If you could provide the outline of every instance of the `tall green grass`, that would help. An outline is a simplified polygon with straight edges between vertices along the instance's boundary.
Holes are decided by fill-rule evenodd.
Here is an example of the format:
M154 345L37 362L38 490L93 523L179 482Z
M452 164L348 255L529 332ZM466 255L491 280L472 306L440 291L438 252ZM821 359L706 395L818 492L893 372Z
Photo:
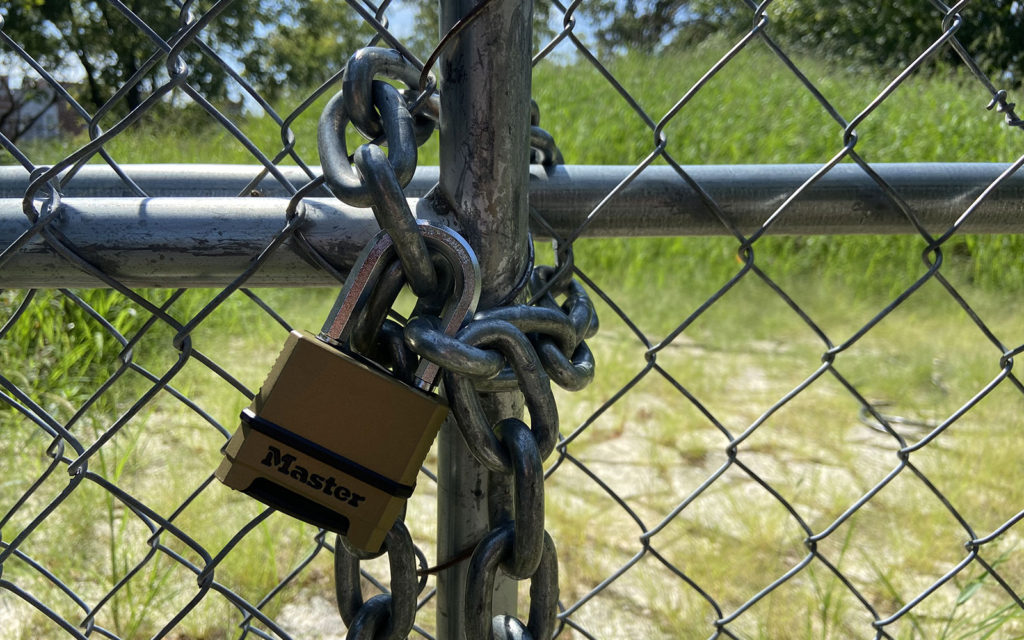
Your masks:
M664 126L669 152L679 164L823 163L844 148L844 130L792 71L758 41L754 41L713 76ZM909 78L857 127L857 152L869 162L1007 162L1021 155L1020 132L1004 125L1003 115L986 109L991 98L982 84L967 73L927 68ZM570 164L632 164L647 156L656 146L652 129L585 60L568 67L541 64L534 75L533 96L541 108L541 125L554 134ZM711 67L727 52L731 43L713 40L685 51L672 51L654 58L632 54L608 63L608 69L652 122L659 123ZM846 122L852 121L872 103L893 78L888 74L841 70L813 59L799 58L798 67Z
M736 434L820 365L824 345L768 284L777 284L837 343L847 338L926 272L923 239L910 236L767 236L754 243L755 263L766 279L750 273L726 290L743 268L735 238L581 239L575 249L578 267L655 343L687 319L687 331L658 353L658 362ZM843 129L775 56L755 41L664 124L668 152L680 164L825 163L843 148ZM883 405L926 422L947 416L992 375L993 348L938 283L930 282L840 361L839 370ZM650 525L724 459L724 439L665 379L646 374L623 400L600 412L572 450L611 484L629 488L628 498ZM765 423L744 446L745 460L821 526L864 491L895 461L886 439L856 421L858 406L834 380L825 379ZM803 551L791 519L740 473L730 473L654 541L663 554L703 584L715 584L715 598L726 607L742 604L760 576L776 574ZM922 73L913 77L858 127L857 152L870 162L1010 162L1024 151L1021 135L985 109L989 98L981 86L965 74ZM68 420L102 380L116 373L122 346L71 297L40 292L3 342L2 368L59 419ZM886 493L822 545L825 553L884 611L892 611L941 566L920 539L957 529L934 497L916 487L905 501ZM215 467L223 438L167 393L163 394L102 451L91 467L166 514ZM654 131L588 63L543 63L535 69L534 92L543 120L571 164L637 164L655 149ZM1001 398L952 430L918 462L953 501L989 527L1022 498L1019 486L1005 486L1004 475L1018 471L1015 441L1019 399ZM91 595L104 593L144 553L148 532L109 495L90 488L63 507L29 549ZM584 477L567 465L554 474L548 500L549 525L559 542L565 597L577 597L607 577L637 550L636 526ZM601 594L614 622L595 621L598 637L610 637L619 623L635 635L655 638L706 637L711 609L657 563L647 561ZM944 246L943 272L998 333L1018 340L1023 240L1018 236L956 236ZM863 634L865 612L833 574L816 563L791 584L811 594L790 597L784 588L750 612L744 638L845 638ZM119 163L192 162L252 164L252 156L234 136L200 113L161 109L104 146ZM238 292L195 330L192 346L255 389L283 341L284 329ZM1001 606L991 579L972 569L953 581L895 637L979 637L1021 627L1018 612ZM729 47L711 40L700 47L652 58L630 55L607 64L651 120L658 123ZM603 331L594 341L601 377L584 392L560 397L564 433L576 428L645 369L647 346L599 299ZM259 598L298 561L311 530L283 518L267 521L218 570L218 578L248 598ZM194 577L168 561L155 563L109 607L104 623L125 637L155 634L151 612L173 611L193 592L172 587ZM176 522L209 550L219 549L260 508L226 489L212 488ZM847 122L855 118L887 84L887 78L799 59L800 67ZM192 359L172 384L230 429L244 400L235 388ZM95 438L152 383L129 373L75 427L85 441ZM329 307L333 291L269 290L258 292L294 326L315 328ZM81 296L128 338L141 329L147 314L118 294L90 290ZM176 364L172 329L157 325L131 355L158 376ZM218 637L231 609L211 598L183 624L182 637ZM270 158L283 149L280 128L268 117L237 116L240 131ZM292 124L298 155L316 165L316 122L323 100ZM2 419L33 440L16 441L37 472L47 464L38 430L7 411ZM168 313L187 323L217 292L195 289L171 305ZM87 141L82 137L59 145L25 145L36 164L51 164ZM3 456L0 461L10 495L23 491L22 457ZM321 562L292 591L324 590L329 567ZM186 453L190 465L168 473L168 450ZM437 163L436 136L420 153L420 164ZM8 580L34 574L13 563L5 568ZM1012 547L995 559L1002 568L1016 566ZM20 634L38 638L48 627L43 619ZM9 314L21 299L9 292L0 301ZM63 553L71 538L84 541L76 554ZM704 312L701 304L721 291L723 300ZM159 305L169 292L142 292ZM300 97L279 104L282 115L299 103ZM541 245L537 262L550 262L550 250ZM892 563L877 562L877 548L892 556ZM416 527L417 540L430 535L428 524ZM47 484L53 495L67 478ZM987 455L970 457L979 442Z
M824 164L844 149L844 128L779 59L757 40L742 51L664 123L668 154L679 164ZM1024 153L1024 132L1005 125L1002 114L986 109L991 98L982 84L965 72L946 73L929 67L912 76L858 125L856 152L869 162L1012 162ZM586 61L566 67L541 64L534 75L533 94L541 109L543 126L555 136L569 164L639 164L657 147L652 127ZM863 295L881 262L906 274L920 274L925 241L915 236L777 237L770 233L754 247L758 256L766 256L772 275L813 276ZM722 279L734 271L738 242L731 238L670 238L642 239L585 240L577 245L589 268L640 285L682 270L699 278ZM612 61L607 68L654 124L660 123L698 80L727 52L729 43L712 40L690 50L670 52L655 58L633 55ZM944 245L945 255L971 284L994 290L1021 284L1024 268L1018 257L1024 249L1024 238L1017 236L981 236L957 235ZM839 69L812 59L798 59L799 68L845 121L851 122L875 100L892 78L885 75ZM664 158L655 157L653 164L665 164ZM867 264L867 279L859 266Z

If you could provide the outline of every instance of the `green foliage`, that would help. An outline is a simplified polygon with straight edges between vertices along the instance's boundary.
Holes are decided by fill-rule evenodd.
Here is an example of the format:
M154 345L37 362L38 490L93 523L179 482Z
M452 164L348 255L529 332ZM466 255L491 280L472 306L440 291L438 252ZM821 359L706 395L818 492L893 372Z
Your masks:
M440 3L433 0L415 0L413 4L416 12L414 22L416 29L404 42L415 54L425 60L433 51L443 34L440 27ZM535 46L550 39L555 33L550 24L555 8L553 3L549 0L537 0L533 5L533 38Z
M21 45L55 77L73 77L83 72L85 81L71 90L77 99L91 109L98 108L109 100L123 87L123 95L115 105L115 113L122 113L135 107L168 77L161 43L139 28L124 14L107 2L80 3L67 0L24 0L8 4L3 12L5 33ZM204 31L205 41L231 49L238 50L256 25L270 21L274 4L257 0L243 0L230 4ZM124 5L148 26L157 38L170 42L179 29L182 21L181 9L171 1L128 0ZM190 81L213 97L225 94L227 77L221 63L189 46L181 54L190 68Z
M173 46L188 17L203 18L197 7L187 2L190 14L184 16L180 3L172 0L127 0L124 4L131 17L108 2L73 2L69 0L20 0L0 9L4 31L57 79L62 80L72 96L91 113L104 106L115 120L132 110L170 80L165 42ZM244 77L258 85L265 96L273 99L289 89L304 88L326 81L358 47L368 42L373 32L347 5L323 0L304 0L286 3L275 0L240 0L213 5L219 12L203 29L201 39L177 52L187 67L187 82L207 100L220 103L220 109L239 114L238 91L228 73L228 64L209 52L236 58L242 63ZM0 61L22 76L34 78L36 73L14 55L3 51ZM165 98L155 112L165 113L194 103L177 92ZM149 32L134 22L144 22Z
M945 13L929 2L894 2L883 0L848 3L829 0L775 0L764 7L763 15L756 12L760 5L740 2L723 3L716 0L606 0L586 5L584 9L599 26L596 33L599 43L607 50L619 51L634 50L652 52L672 43L688 47L711 36L724 34L735 39L746 33L764 16L768 20L765 32L788 48L793 48L846 65L855 64L893 69L904 67L951 29L960 43L993 75L1010 74L1019 82L1024 71L1024 55L1019 44L1024 41L1024 12L1018 2L1002 0L966 5L959 14L959 20L947 20ZM946 61L958 61L958 56L951 46L943 46L937 56Z
M688 29L687 33L691 34L705 21L689 17L690 0L626 0L622 2L615 0L599 0L585 5L583 11L599 26L595 32L600 47L607 51L635 50L650 54L659 49L668 35L685 23ZM708 30L701 35L708 36Z
M960 21L946 20L945 14L930 3L898 3L875 0L854 5L823 0L779 0L769 8L770 33L777 34L785 42L797 44L806 51L813 51L838 62L851 61L887 68L903 68L951 29L958 41L994 75L1008 73L1020 80L1024 60L1019 45L1024 39L1024 16L1016 2L997 0L964 7ZM943 46L937 54L943 61L954 62L960 58L950 46Z
M23 293L11 290L3 292L0 298L0 310L6 320L20 310L21 315L4 336L0 350L0 370L32 372L16 383L32 396L42 398L44 410L59 415L66 407L85 398L98 380L104 380L117 373L124 347L110 328L129 339L143 324L149 315L121 295L104 290L88 290L77 293L41 290ZM96 319L93 314L103 318L108 327ZM167 296L166 292L155 292L159 296ZM101 396L101 402L110 400Z
M350 55L370 40L374 32L347 4L326 0L306 0L302 2L286 3L289 9L280 16L281 20L262 41L261 46L251 48L242 58L249 79L269 98L280 96L283 90L315 86L322 83L343 66Z
M670 118L665 118L684 95L733 45L728 39L715 38L691 48L667 50L656 56L633 54L610 59L606 66L643 111L638 114L586 61L570 65L540 64L535 70L532 92L542 111L541 125L553 134L569 164L636 164L657 147L652 125L662 121L670 155L680 164L823 164L845 148L844 128L783 63L760 42L755 39ZM1019 155L1019 131L1006 127L1002 115L986 109L991 98L986 88L967 74L950 72L910 78L857 126L857 152L871 162L1004 162ZM845 69L809 56L796 56L797 65L845 121L850 122L881 93L893 75L878 69ZM565 96L565 78L574 78L571 100Z

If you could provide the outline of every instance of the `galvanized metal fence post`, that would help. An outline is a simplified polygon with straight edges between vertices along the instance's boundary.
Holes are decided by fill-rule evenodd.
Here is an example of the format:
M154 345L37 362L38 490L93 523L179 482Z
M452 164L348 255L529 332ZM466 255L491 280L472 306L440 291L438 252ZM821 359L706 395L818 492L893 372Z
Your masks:
M443 34L476 9L477 13L448 46L440 58L441 115L440 124L440 196L451 209L454 221L479 255L483 285L480 309L496 305L511 292L528 266L528 203L532 1L498 2L467 0L440 0L440 25ZM438 556L441 563L470 549L488 530L488 492L503 490L490 485L487 470L473 458L450 418L440 434L438 486ZM461 640L466 636L463 624L467 563L463 562L441 573L438 579L438 639ZM503 393L484 398L488 416L505 417L522 412L522 399L519 393ZM514 582L504 581L495 586L494 613L515 613L516 591Z

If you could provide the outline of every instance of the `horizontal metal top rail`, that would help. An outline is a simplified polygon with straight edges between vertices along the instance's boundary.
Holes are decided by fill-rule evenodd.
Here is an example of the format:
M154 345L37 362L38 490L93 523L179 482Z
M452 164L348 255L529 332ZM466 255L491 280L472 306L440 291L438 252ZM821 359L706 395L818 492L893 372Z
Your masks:
M62 188L61 215L51 223L74 245L78 254L129 286L222 286L236 278L286 224L287 192L275 179L264 179L249 197L237 197L260 172L260 167L225 165L127 165L121 167L151 198L139 198L106 166L90 164ZM916 230L881 187L859 166L843 163L787 201L820 167L816 165L745 165L684 167L685 171L743 234L757 230L785 203L771 227L771 234L912 234ZM651 166L609 197L635 168L626 166L565 166L531 169L530 205L561 237L579 234L586 237L721 235L729 232L698 193L670 167ZM928 231L939 235L956 222L1007 168L1007 164L879 164L871 166ZM304 198L306 221L302 233L312 247L345 270L378 227L369 210L350 207L328 197ZM0 266L0 287L91 286L98 281L70 266L37 234ZM991 190L962 226L963 233L1024 233L1024 176L1013 173ZM312 286L337 284L330 275L317 267L288 240L247 283L251 286ZM29 176L21 167L0 167L0 246L9 246L31 227L21 203ZM437 168L421 167L406 191L413 204L437 183ZM297 168L280 168L297 188L309 178ZM534 226L535 239L549 235L539 226Z

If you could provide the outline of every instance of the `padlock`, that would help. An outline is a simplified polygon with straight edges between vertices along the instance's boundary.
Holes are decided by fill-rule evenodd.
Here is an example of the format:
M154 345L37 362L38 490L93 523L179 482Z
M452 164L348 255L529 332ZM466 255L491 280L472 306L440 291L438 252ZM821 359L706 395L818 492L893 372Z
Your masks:
M413 491L417 474L448 411L446 403L432 392L439 368L421 359L412 385L400 381L384 368L349 349L350 334L378 279L388 264L397 259L391 238L382 230L358 257L319 337L305 331L292 331L272 370L251 405L242 412L240 425L223 449L224 458L215 476L228 486L292 516L347 537L352 546L370 552L376 552ZM442 330L453 335L474 312L480 293L479 265L468 243L453 230L425 222L417 223L429 249L445 258L453 275L453 290L441 312Z

